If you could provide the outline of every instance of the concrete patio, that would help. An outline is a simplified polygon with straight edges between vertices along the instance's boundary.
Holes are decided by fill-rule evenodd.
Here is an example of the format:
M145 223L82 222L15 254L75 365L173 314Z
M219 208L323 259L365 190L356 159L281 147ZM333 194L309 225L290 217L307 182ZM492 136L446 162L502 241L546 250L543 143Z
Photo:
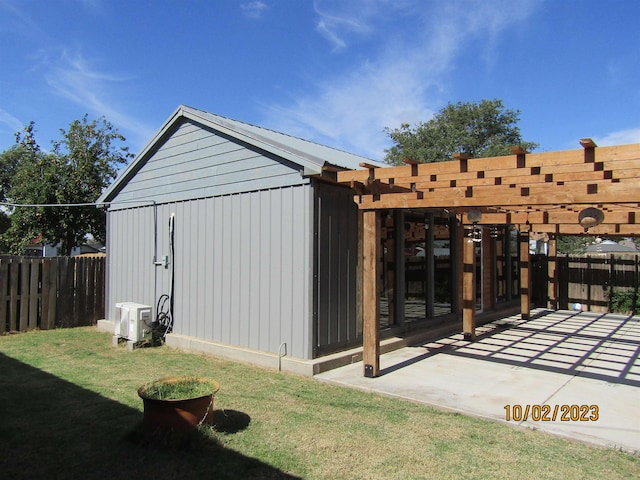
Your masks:
M531 321L522 321L519 314L497 320L478 328L476 342L465 341L460 333L422 344L407 347L381 355L381 375L376 378L364 378L363 363L359 362L315 375L319 380L381 393L431 405L436 407L523 427L541 430L555 435L632 452L640 452L640 318L621 315L539 309L533 311ZM506 420L507 409L514 419ZM549 421L541 420L546 412Z

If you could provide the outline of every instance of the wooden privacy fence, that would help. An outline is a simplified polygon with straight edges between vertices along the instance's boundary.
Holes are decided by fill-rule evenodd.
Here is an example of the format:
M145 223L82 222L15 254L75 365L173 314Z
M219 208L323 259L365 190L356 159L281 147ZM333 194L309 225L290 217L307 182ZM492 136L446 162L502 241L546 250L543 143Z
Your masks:
M639 256L635 254L612 254L598 254L597 256L571 255L557 257L558 295L558 308L563 309L571 309L574 303L581 303L582 309L596 312L605 312L609 310L609 296L612 289L633 289L637 291L639 279Z
M24 331L37 328L44 329L93 325L99 319L104 318L105 282L105 257L28 257L0 256L0 333L15 331Z

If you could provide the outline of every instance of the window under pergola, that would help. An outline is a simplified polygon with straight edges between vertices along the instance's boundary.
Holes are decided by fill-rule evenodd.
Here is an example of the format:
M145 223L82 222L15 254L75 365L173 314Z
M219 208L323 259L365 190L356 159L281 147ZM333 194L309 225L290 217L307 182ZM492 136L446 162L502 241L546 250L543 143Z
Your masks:
M381 212L422 209L434 211L444 210L454 217L464 236L460 254L462 266L461 280L463 333L470 340L475 338L475 255L473 237L476 230L484 226L512 226L519 231L520 275L520 307L523 318L528 320L531 303L529 241L531 234L545 234L549 239L549 300L554 300L555 258L555 240L557 235L593 234L597 235L640 236L640 144L599 147L591 139L582 139L582 149L529 154L518 148L512 148L513 155L478 159L457 155L450 161L426 164L406 160L406 165L381 168L362 163L363 169L337 172L337 182L353 189L355 201L362 214L361 229L362 284L361 293L365 376L379 375L379 350L380 346L378 277L381 222Z

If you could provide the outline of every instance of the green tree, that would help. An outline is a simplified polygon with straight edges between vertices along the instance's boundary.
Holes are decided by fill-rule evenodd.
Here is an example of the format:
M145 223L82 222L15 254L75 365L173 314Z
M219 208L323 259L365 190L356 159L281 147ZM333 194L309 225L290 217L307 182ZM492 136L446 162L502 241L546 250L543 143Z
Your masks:
M453 153L463 153L473 157L489 157L511 154L509 147L520 146L529 151L539 147L536 143L523 141L518 124L520 112L505 108L501 100L483 100L479 103L471 102L448 104L430 120L412 127L408 124L403 124L397 129L386 128L385 131L395 144L386 151L385 161L398 166L407 158L423 163L427 163L451 160Z
M63 206L16 207L11 215L11 226L5 234L5 239L14 253L20 253L32 238L40 235L48 243L60 245L60 255L69 255L73 247L82 243L86 235L90 234L100 241L105 239L105 212L93 205L77 206L82 204L95 202L103 190L116 176L118 167L131 157L127 147L120 144L126 140L104 117L89 123L86 114L82 119L73 121L67 130L61 129L62 139L53 143L53 152L43 153L35 140L33 121L17 138L15 150L20 155L7 197L15 204L54 204Z
M20 153L16 147L13 147L0 154L0 202L7 202L7 193L10 189L20 155ZM4 208L0 210L0 234L2 234L10 227L10 220Z
M3 163L6 167L3 173L2 184L3 190L2 201L14 202L21 198L19 192L27 187L31 182L30 174L35 174L36 165L42 167L47 164L46 159L47 155L42 152L35 138L35 125L32 121L22 132L16 133L16 144L2 154ZM20 253L32 238L38 237L38 231L33 228L36 224L35 220L37 211L24 211L17 214L15 212L7 217L5 224L5 231L0 239L0 243L3 252ZM34 203L39 202L32 195L29 200Z
M557 252L560 254L578 254L585 253L587 247L591 242L591 238L586 236L559 235L557 238Z

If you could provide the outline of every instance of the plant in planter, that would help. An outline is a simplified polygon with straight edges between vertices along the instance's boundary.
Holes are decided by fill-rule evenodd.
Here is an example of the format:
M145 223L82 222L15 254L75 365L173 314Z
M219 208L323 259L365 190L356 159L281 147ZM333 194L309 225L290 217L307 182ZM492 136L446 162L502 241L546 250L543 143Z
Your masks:
M219 383L211 379L199 377L170 377L154 381L144 385L138 389L138 394L143 400L144 409L143 428L152 431L185 431L194 430L203 424L210 424L213 417L213 401L215 393L219 390Z

